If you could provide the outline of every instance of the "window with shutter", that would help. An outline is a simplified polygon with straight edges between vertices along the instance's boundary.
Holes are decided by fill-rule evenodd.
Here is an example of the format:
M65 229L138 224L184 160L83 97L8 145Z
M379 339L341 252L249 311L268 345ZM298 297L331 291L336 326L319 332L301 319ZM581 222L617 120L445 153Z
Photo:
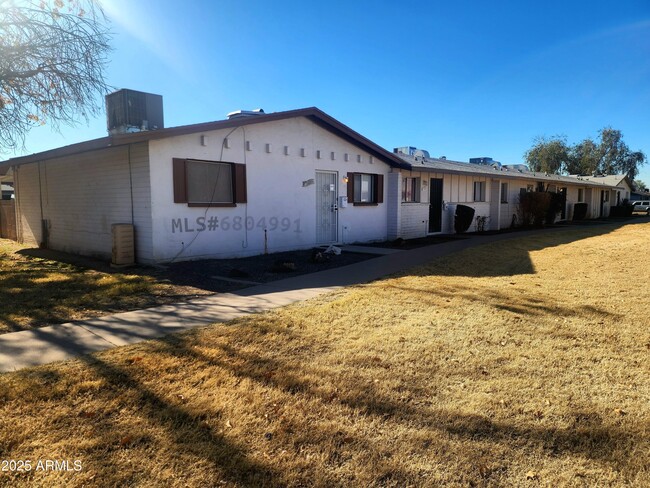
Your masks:
M348 186L347 191L348 197L348 201L355 205L376 205L383 202L383 175L363 173L348 173Z
M185 203L189 206L234 206L238 203L246 203L247 199L246 190L246 165L227 162L184 159L174 158L173 164L174 203Z

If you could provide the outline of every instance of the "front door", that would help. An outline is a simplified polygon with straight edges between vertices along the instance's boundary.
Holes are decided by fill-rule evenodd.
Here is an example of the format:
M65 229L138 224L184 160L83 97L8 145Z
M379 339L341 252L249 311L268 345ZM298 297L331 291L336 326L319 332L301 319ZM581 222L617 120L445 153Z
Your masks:
M436 179L432 178L430 181L430 190L429 223L429 227L428 229L429 233L442 232L442 214L443 192L443 179Z
M328 244L337 242L338 238L337 234L338 226L338 222L337 218L338 212L337 200L338 192L338 172L317 171L315 180L316 192L316 241L320 244Z

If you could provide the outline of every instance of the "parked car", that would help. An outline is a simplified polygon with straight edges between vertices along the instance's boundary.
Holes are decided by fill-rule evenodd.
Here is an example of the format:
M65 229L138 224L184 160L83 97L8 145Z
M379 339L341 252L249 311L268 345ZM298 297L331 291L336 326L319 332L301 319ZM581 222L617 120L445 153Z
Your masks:
M636 201L632 203L633 207L633 213L640 212L645 213L650 216L650 201Z

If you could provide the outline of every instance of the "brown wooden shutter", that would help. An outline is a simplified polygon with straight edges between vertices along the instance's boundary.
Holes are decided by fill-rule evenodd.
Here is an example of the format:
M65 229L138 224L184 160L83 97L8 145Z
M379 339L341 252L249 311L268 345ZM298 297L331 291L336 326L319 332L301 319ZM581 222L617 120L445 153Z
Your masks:
M234 185L234 203L247 203L247 193L246 170L246 165L244 164L234 163L233 165L234 175L233 173Z
M347 196L349 204L354 202L354 179L355 173L349 172L347 174L348 181L347 184Z
M173 179L174 199L174 203L188 203L187 194L186 169L186 159L173 158Z
M376 198L376 203L383 203L384 179L384 175L380 174L376 176L376 194L375 192Z

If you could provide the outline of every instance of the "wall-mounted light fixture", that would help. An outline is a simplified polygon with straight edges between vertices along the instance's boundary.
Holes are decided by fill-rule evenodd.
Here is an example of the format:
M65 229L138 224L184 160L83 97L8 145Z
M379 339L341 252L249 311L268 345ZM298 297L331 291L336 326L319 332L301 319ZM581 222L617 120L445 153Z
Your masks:
M346 176L342 178L342 182L346 184L349 182L349 178Z

